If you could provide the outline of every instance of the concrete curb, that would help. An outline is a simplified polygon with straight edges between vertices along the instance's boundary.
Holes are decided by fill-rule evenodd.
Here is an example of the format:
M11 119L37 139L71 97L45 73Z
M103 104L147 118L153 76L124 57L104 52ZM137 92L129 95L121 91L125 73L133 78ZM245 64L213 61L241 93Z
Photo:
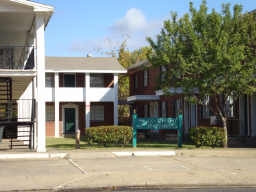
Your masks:
M33 152L35 153L12 153L4 154L0 154L0 160L15 159L54 159L65 158L67 154L65 153L39 153Z
M176 154L176 152L174 151L140 151L128 152L130 151L126 152L122 152L123 151L119 152L112 152L112 154L116 155L118 157L136 156L141 157L145 157L162 156L175 156Z

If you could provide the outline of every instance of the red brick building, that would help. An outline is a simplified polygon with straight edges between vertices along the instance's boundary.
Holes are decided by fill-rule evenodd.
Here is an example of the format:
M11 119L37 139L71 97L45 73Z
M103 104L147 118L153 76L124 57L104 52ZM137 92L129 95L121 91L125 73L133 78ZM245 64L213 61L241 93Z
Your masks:
M186 102L183 97L181 89L170 89L171 96L164 96L158 85L161 80L161 71L165 69L158 67L154 67L146 61L142 61L133 65L128 68L128 73L130 81L130 95L127 99L131 106L131 109L136 111L139 117L175 117L180 111L183 115L184 134L187 135L190 128L198 126L220 125L215 115L211 113L207 105L197 105ZM256 136L256 96L243 96L231 107L228 106L229 113L228 127L230 136ZM209 98L207 102L211 102Z

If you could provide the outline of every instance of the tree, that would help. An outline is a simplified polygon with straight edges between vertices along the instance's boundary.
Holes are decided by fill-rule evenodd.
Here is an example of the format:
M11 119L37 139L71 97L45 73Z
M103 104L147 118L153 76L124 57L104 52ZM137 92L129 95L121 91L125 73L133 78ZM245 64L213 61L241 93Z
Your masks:
M139 49L137 49L131 52L127 49L126 42L125 40L121 45L118 54L118 60L121 65L126 69L133 64L134 64L139 61L147 59L147 55L150 53L151 49L150 47L143 47ZM119 99L126 99L129 95L129 78L127 74L120 74L119 77L119 91L118 93ZM119 116L125 118L126 118L129 116L130 112L129 110L130 110L128 105L120 105L119 108Z
M210 12L208 12L206 1L202 1L200 7L197 11L190 2L190 11L178 20L176 13L172 13L171 19L164 22L164 26L155 40L148 38L153 51L148 57L149 61L154 65L159 66L164 66L166 69L164 81L161 82L160 87L166 92L171 87L182 87L185 98L202 105L207 97L211 97L210 110L220 118L224 130L225 138L224 147L227 147L228 138L227 127L227 110L226 106L231 96L235 101L242 95L246 94L250 95L256 92L255 83L256 66L255 64L256 32L255 15L252 13L242 13L242 7L234 4L233 11L230 10L230 5L225 3L222 7L222 12L218 13L214 9Z

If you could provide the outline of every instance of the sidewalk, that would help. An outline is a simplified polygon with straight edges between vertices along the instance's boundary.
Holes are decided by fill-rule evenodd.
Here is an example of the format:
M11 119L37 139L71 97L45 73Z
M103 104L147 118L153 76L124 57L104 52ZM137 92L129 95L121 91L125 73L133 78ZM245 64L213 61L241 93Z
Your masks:
M75 150L65 151L68 155L64 158L35 160L0 160L0 187L0 191L17 190L36 190L40 189L55 190L79 188L81 189L110 188L115 188L127 186L169 186L178 187L205 186L256 186L256 149L203 149L183 150L185 149L176 150L176 156L166 156L144 157L131 156L119 157L112 153L112 150L106 149L98 149L96 150ZM137 151L142 149L126 149L122 150L119 151ZM62 153L63 151L50 151L50 153ZM165 150L152 150L155 151L167 151ZM151 149L143 149L145 152Z

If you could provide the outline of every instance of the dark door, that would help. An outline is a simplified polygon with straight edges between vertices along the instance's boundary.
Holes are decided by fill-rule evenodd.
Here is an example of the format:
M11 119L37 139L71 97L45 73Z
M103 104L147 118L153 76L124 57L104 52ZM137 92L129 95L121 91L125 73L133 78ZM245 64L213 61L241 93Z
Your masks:
M76 119L75 108L64 108L65 118L64 129L64 133L67 134L74 134L75 132L76 123Z

